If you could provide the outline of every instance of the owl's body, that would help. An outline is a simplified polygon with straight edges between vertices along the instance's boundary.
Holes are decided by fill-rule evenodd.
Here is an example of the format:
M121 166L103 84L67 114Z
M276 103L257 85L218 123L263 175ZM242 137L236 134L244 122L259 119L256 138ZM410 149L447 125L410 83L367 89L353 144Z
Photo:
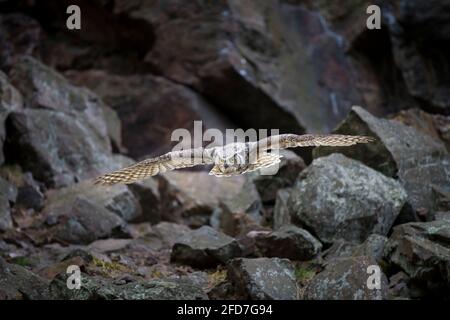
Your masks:
M314 146L346 146L373 141L373 138L362 136L340 135L318 135L308 134L304 135L286 134L282 134L262 139L256 142L241 142L231 143L224 146L209 148L200 148L176 151L173 151L158 157L142 161L128 167L103 175L96 179L95 183L110 185L118 183L132 183L164 172L170 170L201 165L215 164L209 173L218 177L224 177L241 174L253 171L279 163L281 156L275 150L295 147Z

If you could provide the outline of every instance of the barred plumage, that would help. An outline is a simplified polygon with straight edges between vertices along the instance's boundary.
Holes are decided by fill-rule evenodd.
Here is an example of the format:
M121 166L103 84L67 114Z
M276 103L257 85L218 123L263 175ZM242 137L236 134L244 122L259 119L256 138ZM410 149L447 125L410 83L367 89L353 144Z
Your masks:
M205 149L201 148L170 152L164 155L142 161L130 166L101 176L94 181L96 184L111 185L118 183L131 183L171 170L199 165L211 164L215 164L210 174L221 177L241 174L279 163L281 156L267 153L268 150L281 149L296 147L319 146L349 146L361 143L367 143L375 140L373 137L332 134L319 135L311 134L300 135L290 134L283 134L262 139L257 142L237 143L230 144L222 147L207 148Z

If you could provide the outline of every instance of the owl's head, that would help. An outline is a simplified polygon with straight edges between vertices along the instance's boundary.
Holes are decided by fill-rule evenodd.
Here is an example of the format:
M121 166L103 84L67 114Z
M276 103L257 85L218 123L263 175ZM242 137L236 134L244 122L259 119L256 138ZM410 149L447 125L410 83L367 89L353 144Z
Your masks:
M243 166L245 166L239 154L235 154L225 157L220 157L216 158L215 165L212 169L210 173L217 176L228 176L241 174Z

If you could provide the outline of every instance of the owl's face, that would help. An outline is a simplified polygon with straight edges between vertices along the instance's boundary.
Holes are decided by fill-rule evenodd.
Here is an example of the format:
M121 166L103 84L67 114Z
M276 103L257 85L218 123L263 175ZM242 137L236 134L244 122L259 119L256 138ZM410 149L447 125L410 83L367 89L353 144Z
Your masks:
M215 161L215 165L212 172L219 174L223 176L240 174L246 170L247 164L245 160L245 148L238 144L226 146L217 150Z

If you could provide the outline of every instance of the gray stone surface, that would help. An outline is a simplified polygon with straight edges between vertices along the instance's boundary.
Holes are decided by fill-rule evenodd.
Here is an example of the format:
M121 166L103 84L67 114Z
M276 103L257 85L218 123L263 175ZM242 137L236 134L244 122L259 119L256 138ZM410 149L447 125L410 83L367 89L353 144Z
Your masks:
M448 189L448 182L450 178L450 158L445 146L441 141L397 121L377 118L360 107L353 107L348 117L334 132L342 134L359 134L372 136L378 139L373 143L360 145L349 148L316 148L313 152L315 158L327 155L336 152L342 153L348 157L356 159L388 176L398 178L404 187L408 195L408 201L415 210L422 210L433 211L434 202L432 190L434 186Z
M0 300L29 300L27 299L38 300L49 299L48 284L45 280L35 274L20 266L8 263L4 259L0 257Z
M189 281L170 279L157 279L146 281L136 281L120 285L111 283L111 281L97 277L91 277L82 273L83 284L80 290L68 290L66 284L66 275L61 275L55 278L50 284L49 291L52 298L57 299L84 300L179 300L207 300L208 298L201 288Z
M450 240L450 221L446 220L437 221L422 223L409 223L396 226L384 250L385 259L391 264L398 266L403 270L425 290L426 294L437 295L448 297L450 296L448 289L450 286L450 249L448 245Z
M322 248L322 244L307 231L292 225L286 225L275 231L270 233L260 233L255 238L256 246L260 255L267 257L274 257L285 258L293 260L310 260L320 252Z
M361 256L359 257L353 257L349 258L335 259L328 263L324 270L315 276L308 284L304 292L304 299L311 300L382 300L388 298L388 284L386 276L382 273L381 269L374 260L368 257ZM373 270L370 274L367 272L369 266L378 266L380 269L380 289L375 288L371 289L367 286L369 276L373 274Z
M245 299L260 300L296 300L298 295L298 290L294 274L294 268L288 259L270 258L257 258L253 259L241 258L231 260L228 264L228 276L240 296Z
M171 261L204 268L213 267L221 263L225 263L230 259L241 256L241 249L238 243L235 239L224 234L208 226L204 226L186 234L181 238L177 240L172 249Z
M347 158L340 154L332 154L332 155L314 160L312 164L302 172L296 184L293 188L289 202L289 208L293 222L313 232L322 242L331 243L338 239L342 239L354 242L363 242L372 232L386 236L403 206L406 200L406 194L402 186L397 182L355 160Z

